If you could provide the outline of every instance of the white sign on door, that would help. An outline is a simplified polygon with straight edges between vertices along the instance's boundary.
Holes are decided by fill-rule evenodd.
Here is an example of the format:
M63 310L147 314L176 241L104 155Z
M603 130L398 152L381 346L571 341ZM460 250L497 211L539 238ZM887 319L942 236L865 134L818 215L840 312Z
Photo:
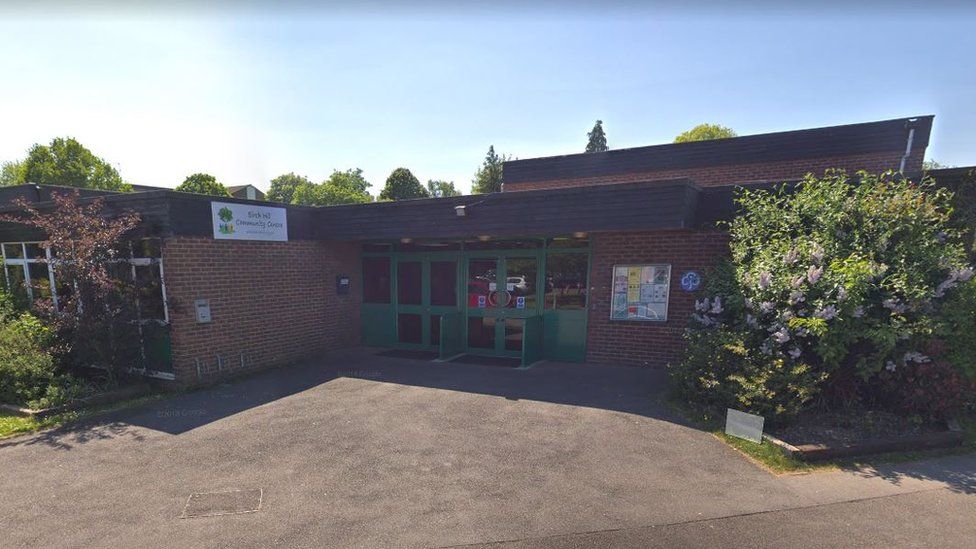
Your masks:
M215 239L242 240L288 241L287 216L287 210L283 208L278 208L235 203L211 202L212 210L213 234Z

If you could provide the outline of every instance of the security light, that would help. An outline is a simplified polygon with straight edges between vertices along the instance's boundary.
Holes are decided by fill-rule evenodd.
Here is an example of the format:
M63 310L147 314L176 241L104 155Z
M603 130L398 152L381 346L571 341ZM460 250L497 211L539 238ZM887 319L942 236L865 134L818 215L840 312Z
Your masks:
M458 217L462 217L466 216L466 206L464 205L459 205L454 207L456 214Z

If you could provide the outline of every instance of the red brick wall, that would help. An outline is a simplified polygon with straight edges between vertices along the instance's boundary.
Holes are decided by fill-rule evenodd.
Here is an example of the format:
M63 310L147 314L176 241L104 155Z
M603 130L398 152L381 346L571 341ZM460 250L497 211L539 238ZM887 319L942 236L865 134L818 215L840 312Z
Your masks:
M675 170L664 170L598 177L540 181L505 184L504 191L517 191L583 186L681 178L688 178L702 186L711 186L766 181L776 182L799 179L810 173L818 175L831 168L841 168L851 173L860 170L879 173L891 169L898 170L903 152L882 152L868 155L860 155L843 157L808 159L784 162L761 163L717 166ZM920 172L924 155L924 148L913 152L906 164L906 173Z
M589 308L587 351L587 361L600 363L642 365L661 367L677 358L683 346L682 335L694 306L694 295L680 289L680 275L686 271L695 270L706 276L707 269L729 253L727 232L715 230L669 230L649 232L596 234L592 236L594 249L590 277L591 290ZM665 322L610 321L612 273L615 264L632 264L637 263L671 263L671 281L668 318Z
M334 348L359 344L360 265L358 244L306 241L276 242L244 241L217 241L210 238L177 237L164 241L163 256L167 295L169 302L174 366L178 382L185 385L202 383L232 374L295 362ZM194 302L199 299L209 300L213 321L208 324L197 323ZM350 293L343 296L336 295L335 281L338 274L351 277Z

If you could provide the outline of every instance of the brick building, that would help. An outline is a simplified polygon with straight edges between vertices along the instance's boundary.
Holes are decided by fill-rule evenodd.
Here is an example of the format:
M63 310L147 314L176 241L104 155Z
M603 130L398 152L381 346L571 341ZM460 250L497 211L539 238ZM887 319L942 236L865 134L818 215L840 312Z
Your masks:
M341 347L359 345L410 350L418 356L447 359L461 355L505 357L523 365L542 359L662 366L677 357L697 286L711 267L728 253L728 237L715 223L733 216L733 188L793 181L831 169L920 172L933 120L931 116L833 127L506 162L504 191L494 194L327 207L284 206L250 200L224 199L159 190L123 194L101 193L109 209L138 211L143 218L129 259L134 278L151 281L158 303L147 299L144 342L146 362L138 367L151 375L187 384L206 382L237 372L289 363ZM57 272L44 263L48 252L36 244L44 238L17 225L0 224L5 283L31 298L57 296ZM45 205L56 188L23 186L0 189L0 212L15 210L8 202L18 196Z

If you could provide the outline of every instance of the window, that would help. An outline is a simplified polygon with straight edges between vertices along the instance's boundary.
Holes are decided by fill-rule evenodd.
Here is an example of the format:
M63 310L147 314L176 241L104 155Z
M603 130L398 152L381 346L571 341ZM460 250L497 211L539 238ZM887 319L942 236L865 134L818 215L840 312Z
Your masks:
M140 323L153 322L167 324L168 318L160 239L143 239L129 242L122 242L116 247L119 259L107 267L113 277L134 283L137 291L137 304ZM50 299L57 308L59 296L65 298L72 292L72 284L58 276L57 251L43 247L39 242L3 243L0 248L3 254L3 280L11 292L28 300Z
M582 253L550 253L547 257L546 269L545 304L545 309L585 309L587 304L588 275L588 254Z
M387 304L391 303L391 259L388 257L367 257L363 259L363 303L380 304Z

